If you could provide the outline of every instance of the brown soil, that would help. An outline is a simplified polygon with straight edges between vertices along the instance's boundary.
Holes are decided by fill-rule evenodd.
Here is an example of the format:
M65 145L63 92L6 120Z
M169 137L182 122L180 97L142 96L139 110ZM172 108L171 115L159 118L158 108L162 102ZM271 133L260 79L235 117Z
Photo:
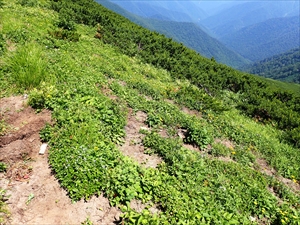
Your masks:
M285 178L278 174L276 170L269 165L265 160L261 158L257 158L256 160L256 164L257 164L259 168L258 169L263 173L269 176L273 176L279 181L287 186L292 190L297 193L300 194L300 184L298 183L293 182L293 180Z
M88 202L81 201L73 203L67 195L66 191L61 188L58 182L51 172L48 163L48 151L43 155L39 155L39 151L41 143L39 136L39 131L44 127L46 123L51 123L51 113L45 110L37 114L31 107L26 107L25 100L23 97L9 97L0 99L0 119L4 119L10 128L8 134L0 137L0 161L4 162L9 165L7 172L0 174L0 188L5 189L10 196L7 202L11 216L5 224L80 224L88 219L95 224L114 224L114 221L119 220L120 210L114 207L110 207L108 200L102 196L91 198Z
M144 135L139 133L140 129L148 129L144 123L145 122L147 118L147 114L141 111L136 112L136 114L134 114L131 109L130 111L127 120L127 124L125 128L126 133L125 142L122 146L118 147L123 154L132 158L140 164L146 167L156 168L157 165L162 162L162 159L156 155L148 155L144 153L144 147L142 144L142 140L143 136Z
M218 138L214 140L215 143L219 143L230 149L234 149L235 145L232 141L224 139L218 139Z

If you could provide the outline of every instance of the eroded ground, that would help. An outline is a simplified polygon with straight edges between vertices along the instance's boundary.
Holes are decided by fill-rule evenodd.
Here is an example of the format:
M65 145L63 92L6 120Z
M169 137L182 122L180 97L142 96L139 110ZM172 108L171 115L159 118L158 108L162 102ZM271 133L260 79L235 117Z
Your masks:
M9 165L6 173L1 173L0 189L7 189L7 195L10 195L7 204L11 215L6 224L80 224L85 221L90 221L96 224L112 224L119 219L120 212L118 208L110 207L108 200L102 196L97 197L93 197L87 202L81 201L72 203L65 190L62 189L52 173L48 163L48 151L43 155L39 155L39 151L41 143L39 136L39 131L44 127L46 123L51 123L51 113L45 110L38 114L31 108L26 106L26 99L19 96L0 99L0 119L4 119L7 125L7 132L4 136L0 137L0 161L4 162Z

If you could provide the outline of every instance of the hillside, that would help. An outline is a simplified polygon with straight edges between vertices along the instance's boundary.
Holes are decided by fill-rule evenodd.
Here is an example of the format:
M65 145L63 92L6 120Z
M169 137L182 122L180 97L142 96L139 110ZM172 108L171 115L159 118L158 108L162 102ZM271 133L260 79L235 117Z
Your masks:
M244 70L250 73L255 74L269 78L270 78L283 81L290 82L300 83L300 49L296 48L289 51L285 53L278 55L272 57L253 64L249 67L245 67Z
M160 33L165 35L170 38L171 38L180 43L182 43L186 46L193 49L202 55L208 58L214 58L218 62L237 68L245 65L251 62L242 57L233 51L224 46L221 42L211 37L204 31L200 27L193 23L189 22L181 22L169 21L165 16L169 18L167 13L162 15L160 20L139 17L128 12L116 5L104 0L100 0L96 2L98 2L102 5L108 8L129 19L137 24L149 29ZM131 4L138 4L135 2ZM155 17L159 18L157 14ZM146 3L140 3L143 5Z
M209 59L157 33L143 28L91 0L54 0L34 1L2 0L0 6L1 19L0 34L1 57L0 78L0 173L1 177L0 222L6 224L40 224L45 221L49 224L238 224L300 224L300 159L299 155L300 97L297 93L283 88L287 84L278 81L276 85L270 80L238 71ZM31 153L37 149L35 143L47 143L49 154L43 156ZM41 131L33 128L45 123ZM96 199L101 200L104 204L98 204ZM32 118L43 120L38 122Z
M298 48L300 44L299 42L300 32L299 16L294 17L290 17L269 19L263 22L248 26L237 31L224 36L220 39L226 46L232 49L244 57L249 59L253 61L259 61L277 54L283 53L293 48Z

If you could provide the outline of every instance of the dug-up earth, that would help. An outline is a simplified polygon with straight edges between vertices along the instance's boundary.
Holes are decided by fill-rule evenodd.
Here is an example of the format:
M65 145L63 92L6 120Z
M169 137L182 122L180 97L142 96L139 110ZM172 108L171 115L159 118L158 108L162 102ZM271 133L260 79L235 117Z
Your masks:
M80 224L89 221L95 224L102 224L104 225L113 224L118 221L121 213L119 209L109 205L109 201L102 196L94 197L90 200L86 202L82 201L72 203L65 190L60 187L59 183L51 172L48 162L48 148L45 154L40 155L39 151L42 144L39 135L39 131L44 127L46 123L51 123L51 113L45 110L37 114L32 108L26 106L26 100L20 96L0 99L0 119L6 122L8 131L4 136L0 136L0 162L3 162L9 166L6 173L0 173L0 189L5 189L7 196L9 196L7 203L10 216L3 224L31 224Z

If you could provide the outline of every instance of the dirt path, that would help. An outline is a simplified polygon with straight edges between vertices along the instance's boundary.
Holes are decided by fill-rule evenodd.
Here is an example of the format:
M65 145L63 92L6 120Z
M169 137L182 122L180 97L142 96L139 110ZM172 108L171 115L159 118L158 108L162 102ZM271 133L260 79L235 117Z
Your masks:
M51 172L48 162L48 151L43 155L38 154L41 144L39 136L39 132L47 122L51 123L51 115L49 111L44 111L38 114L32 109L25 106L25 100L21 97L0 98L0 119L4 119L9 127L9 132L0 138L0 161L4 162L9 165L7 172L0 174L0 188L7 190L7 194L11 196L8 201L8 207L12 217L5 224L80 224L85 221L89 220L95 224L112 224L119 219L120 211L114 207L110 207L108 200L102 196L94 197L87 202L83 201L72 203L65 190L63 190Z
M127 120L127 124L125 127L126 135L125 139L125 143L121 146L119 148L121 152L125 155L130 157L136 161L143 166L146 167L156 168L158 164L162 162L161 158L154 154L153 155L149 155L144 153L144 147L142 144L142 139L144 135L140 134L139 132L141 128L148 129L144 123L145 122L147 118L147 114L141 111L139 111L135 114L134 115L131 109L130 110Z

